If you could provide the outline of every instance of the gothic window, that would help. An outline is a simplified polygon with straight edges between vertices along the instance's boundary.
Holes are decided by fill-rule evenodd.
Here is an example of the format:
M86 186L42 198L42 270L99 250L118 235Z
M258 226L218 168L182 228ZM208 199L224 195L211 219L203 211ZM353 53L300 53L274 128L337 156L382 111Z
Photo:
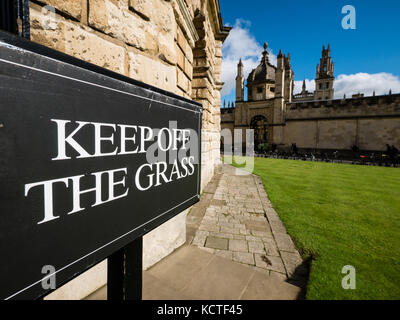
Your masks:
M322 90L323 88L323 83L320 83L319 85L319 89Z
M326 85L326 89L329 89L329 82L327 82Z
M263 88L262 87L258 87L257 89L257 93L262 93L263 92Z

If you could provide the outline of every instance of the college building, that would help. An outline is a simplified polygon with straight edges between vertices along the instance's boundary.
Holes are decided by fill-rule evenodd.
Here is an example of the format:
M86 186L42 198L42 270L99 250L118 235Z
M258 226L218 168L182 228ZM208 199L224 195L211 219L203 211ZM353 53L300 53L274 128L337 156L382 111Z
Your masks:
M400 94L392 94L389 87L387 95L365 97L362 93L346 98L334 99L334 64L332 59L330 46L322 48L322 56L316 70L315 92L308 92L304 81L301 93L294 95L294 74L292 68L290 54L284 54L280 51L277 58L277 67L271 64L267 49L269 45L265 44L260 63L249 75L246 82L247 90L247 99L245 99L245 83L243 62L239 61L237 68L236 87L236 101L223 106L221 110L221 129L254 129L256 149L266 144L270 146L274 144L281 150L288 150L294 143L300 149L323 150L349 150L356 145L360 150L375 151L386 151L386 144L400 147Z

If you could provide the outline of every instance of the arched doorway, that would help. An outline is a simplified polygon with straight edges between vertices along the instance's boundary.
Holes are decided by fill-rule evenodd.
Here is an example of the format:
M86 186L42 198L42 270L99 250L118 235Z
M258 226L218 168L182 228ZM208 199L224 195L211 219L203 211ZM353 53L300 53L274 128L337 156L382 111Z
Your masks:
M250 128L254 130L254 143L255 151L264 151L264 147L268 142L268 122L265 116L259 115L254 117L253 117L250 124Z

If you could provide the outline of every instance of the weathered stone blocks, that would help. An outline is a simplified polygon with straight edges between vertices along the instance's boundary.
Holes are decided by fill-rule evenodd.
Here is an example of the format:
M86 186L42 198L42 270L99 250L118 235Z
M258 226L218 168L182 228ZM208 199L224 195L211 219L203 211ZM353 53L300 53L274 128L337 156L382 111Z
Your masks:
M125 74L125 53L125 48L104 39L85 26L76 24L65 19L57 16L56 25L55 29L45 29L45 17L38 11L31 7L30 15L31 23L31 35L32 41L40 43L56 50L64 52L73 56L119 73Z
M175 67L161 62L148 57L137 53L138 52L128 51L129 63L129 76L133 78L138 80L163 89L174 93L177 83L177 76Z
M39 0L39 2L49 5L59 10L64 13L65 13L78 20L82 19L81 18L82 8L82 0Z
M153 1L149 0L129 0L129 8L140 15L146 20L150 20L151 14L153 10L153 5L154 5Z

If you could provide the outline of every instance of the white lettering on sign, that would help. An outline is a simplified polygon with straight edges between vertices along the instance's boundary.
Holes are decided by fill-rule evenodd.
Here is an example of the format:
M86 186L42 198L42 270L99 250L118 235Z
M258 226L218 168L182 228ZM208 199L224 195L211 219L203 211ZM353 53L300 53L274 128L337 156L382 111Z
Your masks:
M78 158L85 158L90 157L90 154L86 152L84 148L77 143L73 138L76 133L83 127L90 123L86 122L81 122L77 120L78 126L71 134L66 137L66 124L72 122L65 120L50 120L56 122L57 126L58 156L51 160L61 160L72 159L66 156L66 143L67 143L76 150L79 154Z
M137 132L137 126L121 125L120 124L121 134L121 144L120 142L121 149L119 154L122 155L134 154L138 152L138 147L135 148L137 149L131 150L127 150L127 146L126 145L127 141L132 141L134 145L136 142L136 135L134 134L131 136L127 137L127 130L131 129L132 133L135 132Z
M87 158L138 154L145 153L153 146L160 152L189 150L186 145L190 142L191 130L172 128L153 129L146 126L77 121L74 123L68 120L51 119L57 126L57 156L51 160L56 161ZM34 192L42 192L43 206L43 219L36 224L43 224L60 218L60 214L73 215L86 209L81 202L81 196L85 194L94 194L92 203L86 207L96 207L128 196L131 186L127 186L126 179L131 173L125 168L115 169L25 184L25 197ZM159 161L152 163L144 163L132 175L134 182L134 187L141 192L191 176L195 173L195 156L186 156L184 151L184 155L170 161L170 169L166 161ZM71 208L69 212L56 212L53 199L55 188L59 193L61 184L71 195ZM87 135L89 131L94 141L90 149L95 151L90 153L83 141L79 141L79 137L87 143ZM102 199L103 189L108 190L106 199ZM86 130L86 138L82 139L82 130ZM121 139L115 139L117 132ZM91 187L82 188L83 184ZM108 146L108 152L103 151ZM53 188L56 184L60 186ZM152 141L154 145L149 145Z
M25 197L27 196L31 188L33 188L37 186L43 186L44 190L44 219L37 224L41 224L59 218L58 216L54 216L53 211L53 184L58 182L62 182L63 183L68 187L69 178L63 178L61 179L57 179L39 182L28 184L25 185Z
M81 180L86 175L75 176L29 184L25 184L25 196L28 196L29 191L34 187L43 186L44 192L43 191L44 207L44 219L37 224L40 224L54 220L59 218L59 216L55 216L53 210L54 210L53 193L53 185L56 183L63 182L68 189L69 185L69 181L72 181L72 197L73 209L67 214L72 214L84 210L80 204L80 198L82 194L93 192L95 193L95 202L90 206L93 207L98 206L108 202L116 200L128 196L129 187L122 195L115 195L115 186L120 185L125 186L125 176L127 172L127 168L121 168L123 169L112 170L93 173L91 175L95 176L95 185L93 188L85 190L81 190L80 186ZM108 199L104 200L101 199L102 185L102 174L108 174ZM124 177L120 180L115 182L115 174L119 172L124 172Z
M102 153L101 151L102 141L110 141L113 145L114 141L114 132L111 136L107 137L102 137L101 132L102 127L110 127L114 129L114 131L116 130L116 126L112 124L96 123L92 123L95 129L95 153L92 157L97 157L115 155L117 154L118 147L113 152L107 153Z
M57 135L58 155L51 160L68 160L74 157L67 155L67 144L79 154L76 158L85 158L142 153L146 153L146 143L153 141L155 137L153 128L144 126L140 126L92 122L76 121L76 127L67 135L67 125L71 126L73 123L67 120L50 119L57 124ZM182 129L177 129L163 128L158 130L157 139L158 149L164 152L171 150L178 151L178 143L182 143L182 150L187 150L187 146L190 136L190 130ZM94 153L90 154L81 144L77 142L75 137L79 132L89 127L93 127L94 137ZM114 147L114 137L117 130L121 137L119 143L112 152L102 152L103 146L107 143ZM103 136L102 129L113 128L113 133L108 136ZM128 146L133 149L127 149L128 141L130 146ZM137 142L137 136L139 136L139 142Z

